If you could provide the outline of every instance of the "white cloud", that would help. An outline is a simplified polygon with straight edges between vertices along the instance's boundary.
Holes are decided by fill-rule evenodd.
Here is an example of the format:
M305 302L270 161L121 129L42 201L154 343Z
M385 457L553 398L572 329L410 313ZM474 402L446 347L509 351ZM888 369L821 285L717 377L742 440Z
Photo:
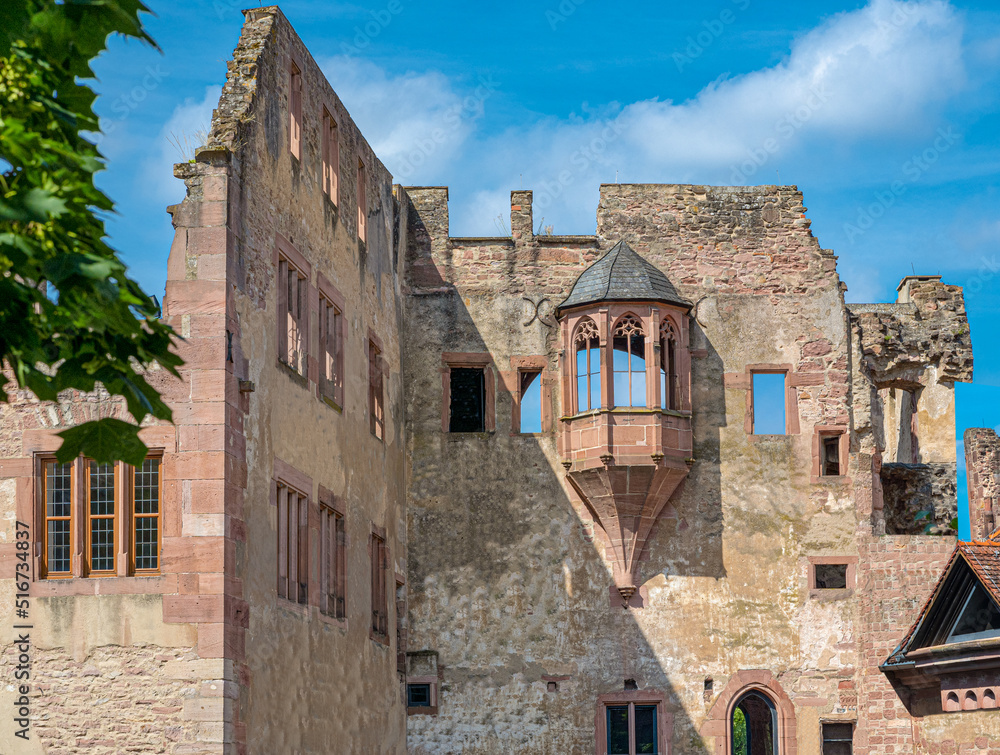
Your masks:
M184 195L184 187L181 181L173 177L173 164L193 159L195 148L203 145L211 126L212 114L220 99L221 87L216 84L205 88L203 99L188 98L181 104L175 107L170 117L162 128L155 142L156 148L151 155L144 173L146 177L153 177L153 183L149 185L151 201L173 203L181 201Z

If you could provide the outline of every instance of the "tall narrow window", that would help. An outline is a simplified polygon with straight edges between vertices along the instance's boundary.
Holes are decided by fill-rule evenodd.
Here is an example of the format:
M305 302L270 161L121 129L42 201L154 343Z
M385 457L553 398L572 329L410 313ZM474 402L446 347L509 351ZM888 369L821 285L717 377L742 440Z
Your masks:
M837 476L841 475L840 453L841 435L821 435L822 446L821 453L821 472L822 476Z
M369 340L369 402L370 430L373 435L381 440L384 436L384 418L383 381L381 351L373 340Z
M822 726L823 746L821 755L852 755L853 749L853 724L849 722L823 722Z
M753 373L752 378L753 434L763 434L782 435L786 434L786 427L785 404L786 398L785 373Z
M132 567L135 572L153 572L159 569L159 544L161 539L160 494L160 458L148 458L133 472L133 484L132 541L131 545Z
M330 112L324 108L323 113L322 151L323 169L323 191L335 205L338 204L339 176L339 133L336 121Z
M658 754L657 706L632 703L618 705L608 705L606 709L607 742L606 751L607 755L636 755L640 753L650 753L654 755Z
M524 433L542 433L542 379L540 371L522 371L518 373L519 387L519 399L518 403L519 419L519 432Z
M749 692L742 697L733 710L731 726L732 755L778 755L777 724L777 713L774 704L762 694L757 692Z
M320 539L321 581L320 610L325 614L334 618L341 619L346 617L345 601L346 534L343 515L328 506L320 506L320 523L321 535Z
M301 136L302 114L302 80L300 69L293 61L290 66L289 113L289 144L292 155L301 160Z
M278 266L278 275L279 359L300 375L305 375L307 366L306 344L307 338L308 280L305 274L283 257L279 257Z
M71 569L73 492L73 464L50 461L43 464L44 531L43 538L43 575L48 577L71 576Z
M370 546L371 554L371 632L374 637L384 641L387 637L388 629L388 611L386 589L387 552L384 538L372 533Z
M615 324L613 341L614 405L620 407L646 406L645 336L641 323L634 315L629 314L624 316Z
M664 320L660 328L660 383L661 405L664 409L676 410L680 408L680 403L679 399L680 391L677 362L678 358L678 338L673 324L668 320Z
M581 321L578 327L574 341L576 353L577 413L599 408L601 404L601 382L599 337L597 327L593 320L588 318Z
M450 372L450 413L449 432L485 432L485 368L467 368L451 367Z
M320 293L319 300L319 346L321 358L320 371L320 393L338 404L342 399L342 359L343 347L341 342L342 326L342 312L327 298Z
M367 241L366 227L368 202L367 201L367 182L366 169L364 164L359 158L358 162L357 175L358 227L358 237L363 242Z
M278 595L294 603L306 604L308 600L308 545L307 541L308 523L307 496L281 483L277 483L278 512Z
M113 575L115 571L115 557L116 545L115 528L116 506L116 468L114 464L99 464L91 460L88 464L87 485L87 547L86 556L88 573L92 575Z

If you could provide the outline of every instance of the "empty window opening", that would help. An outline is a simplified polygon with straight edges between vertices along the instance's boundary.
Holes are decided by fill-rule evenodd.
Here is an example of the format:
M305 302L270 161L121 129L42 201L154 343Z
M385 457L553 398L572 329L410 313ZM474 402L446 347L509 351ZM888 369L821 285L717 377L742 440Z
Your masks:
M367 242L367 233L366 226L368 202L367 201L367 182L366 169L364 164L359 158L357 170L357 190L358 212L358 238L363 242Z
M547 692L558 692L559 686L557 682L553 681L549 681L547 684Z
M830 436L821 436L822 445L821 454L821 474L824 476L839 476L842 474L840 460L840 435L836 435Z
M324 108L323 113L323 141L322 145L323 173L323 191L335 205L338 204L339 178L339 133L336 121L332 115Z
M947 642L952 643L1000 636L1000 611L995 603L977 581L973 586L949 634Z
M893 387L881 390L885 449L883 456L884 462L896 462L909 464L919 462L919 446L916 436L917 397L915 392Z
M431 707L431 686L429 683L407 684L407 708L416 708Z
M733 711L731 727L732 755L778 755L778 750L776 734L777 728L777 712L772 702L761 693L751 692L743 696Z
M371 631L373 636L385 642L388 632L388 612L386 586L387 550L384 538L373 534L370 541L371 573Z
M677 362L678 358L678 341L675 329L669 320L665 320L661 326L660 383L661 406L665 409L676 410L680 408L679 394L680 390Z
M450 413L449 432L485 432L485 372L483 368L450 368Z
M578 327L575 339L576 359L577 403L577 413L599 408L601 404L601 385L599 337L596 324L588 318L582 321Z
M380 440L384 438L384 398L383 375L381 352L375 342L370 339L369 344L369 406L370 430L373 435Z
M815 576L815 589L843 589L847 587L847 564L814 564Z
M290 129L289 133L290 139L289 143L291 152L294 157L301 159L301 135L302 113L302 80L300 69L293 61L290 67L290 82L289 103Z
M785 397L785 373L753 373L752 380L753 434L782 435L786 434Z
M279 482L277 486L278 514L278 596L294 603L306 604L308 600L308 546L307 542L308 524L307 497Z
M327 506L320 506L320 547L321 577L320 610L324 614L333 618L342 619L346 617L345 595L346 569L346 533L343 515Z
M321 354L320 393L335 402L342 401L343 366L342 362L343 348L341 336L342 332L342 312L328 299L320 294L319 301L319 345Z
M639 753L659 754L657 726L657 705L630 703L623 705L609 705L606 709L607 741L607 755L635 755Z
M279 359L300 375L305 375L307 363L306 352L306 336L308 285L308 280L304 274L283 258L279 258L278 267L278 301L279 335L278 353Z
M646 406L645 336L640 321L634 315L624 315L615 326L613 342L614 404L619 407L631 407Z
M542 433L542 388L541 371L519 372L519 416L521 433Z
M823 722L822 727L822 734L823 740L822 755L852 755L853 743L853 724L849 722Z

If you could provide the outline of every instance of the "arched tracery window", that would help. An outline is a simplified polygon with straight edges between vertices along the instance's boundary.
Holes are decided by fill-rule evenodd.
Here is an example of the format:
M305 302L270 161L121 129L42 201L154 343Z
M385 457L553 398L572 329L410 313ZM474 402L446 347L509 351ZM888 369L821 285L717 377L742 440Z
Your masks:
M623 407L646 406L645 335L640 320L632 314L626 314L617 321L613 333L613 346L614 400L615 406Z
M595 322L589 318L585 318L580 323L577 328L574 340L576 355L577 411L581 412L599 408L601 404L601 385L599 335Z
M665 319L660 328L660 391L662 408L676 410L680 408L680 389L678 373L678 338L675 328L669 319Z
M754 690L743 695L733 709L731 724L732 755L779 755L777 728L777 711L773 702L762 692Z

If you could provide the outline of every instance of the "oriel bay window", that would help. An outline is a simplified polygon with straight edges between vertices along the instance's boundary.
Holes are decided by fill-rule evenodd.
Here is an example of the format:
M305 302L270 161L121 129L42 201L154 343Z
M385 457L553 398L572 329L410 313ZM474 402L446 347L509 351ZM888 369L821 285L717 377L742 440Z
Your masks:
M42 529L41 578L99 577L156 574L160 568L161 526L161 457L151 456L137 469L119 462L101 463L82 458L64 464L48 457L40 460L39 481L40 522Z
M680 408L679 395L680 391L678 371L678 339L676 330L670 320L664 320L660 328L660 387L661 405L663 409L676 410Z

